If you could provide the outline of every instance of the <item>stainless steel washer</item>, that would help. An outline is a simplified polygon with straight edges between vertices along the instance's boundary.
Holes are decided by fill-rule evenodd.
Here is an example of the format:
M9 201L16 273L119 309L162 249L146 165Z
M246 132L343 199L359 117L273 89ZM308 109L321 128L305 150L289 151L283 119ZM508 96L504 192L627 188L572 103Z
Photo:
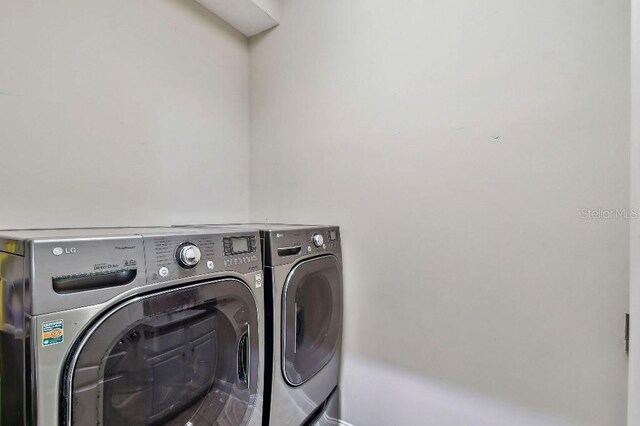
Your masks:
M0 231L0 386L0 425L96 424L128 426L154 424L181 425L258 425L262 423L264 344L263 272L260 256L260 239L258 231L225 229L130 228L20 231ZM225 250L232 242L247 249L241 255Z

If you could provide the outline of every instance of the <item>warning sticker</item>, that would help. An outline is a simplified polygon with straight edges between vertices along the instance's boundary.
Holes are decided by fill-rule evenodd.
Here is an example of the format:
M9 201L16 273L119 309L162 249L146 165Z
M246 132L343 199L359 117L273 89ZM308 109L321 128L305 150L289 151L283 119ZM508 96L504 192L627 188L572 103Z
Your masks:
M64 329L63 320L56 320L52 321L47 321L42 324L42 342L43 346L47 346L62 343L64 340Z

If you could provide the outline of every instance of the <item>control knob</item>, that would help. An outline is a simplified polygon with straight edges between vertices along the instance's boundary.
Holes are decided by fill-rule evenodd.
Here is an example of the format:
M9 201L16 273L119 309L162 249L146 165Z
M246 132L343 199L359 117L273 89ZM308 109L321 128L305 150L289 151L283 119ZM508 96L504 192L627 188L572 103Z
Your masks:
M201 258L201 252L199 248L194 244L186 243L179 246L177 253L177 260L180 265L185 268L192 268L197 265Z
M322 235L318 233L314 233L312 237L312 241L313 243L316 247L320 247L323 245L324 241L323 237Z

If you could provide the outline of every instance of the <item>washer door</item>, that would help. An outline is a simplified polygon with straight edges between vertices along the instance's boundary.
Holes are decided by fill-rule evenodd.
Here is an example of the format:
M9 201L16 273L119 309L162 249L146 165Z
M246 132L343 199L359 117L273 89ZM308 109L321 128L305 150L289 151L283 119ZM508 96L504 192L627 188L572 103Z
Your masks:
M342 312L342 289L340 268L337 260L333 255L302 261L289 272L283 291L283 329L283 374L287 382L294 386L302 384L318 372L330 361L336 350L340 339Z
M61 410L66 417L62 420L77 425L227 425L239 425L247 422L257 399L258 367L258 312L252 293L243 282L233 279L224 279L157 293L137 298L118 306L107 313L91 328L72 353L67 364L65 392L66 404Z

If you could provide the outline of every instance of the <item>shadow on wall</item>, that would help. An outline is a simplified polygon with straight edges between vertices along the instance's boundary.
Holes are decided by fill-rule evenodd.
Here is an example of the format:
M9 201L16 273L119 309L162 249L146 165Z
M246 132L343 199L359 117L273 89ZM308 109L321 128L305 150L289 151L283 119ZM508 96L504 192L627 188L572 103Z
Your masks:
M346 424L375 426L390 425L419 425L458 426L463 425L486 426L564 426L576 424L568 420L520 406L475 392L421 376L387 365L370 361L359 357L348 356L344 358L342 372L342 416ZM371 412L376 412L376 424L371 424ZM397 407L406 408L398 411ZM406 407L413 407L409 411Z

